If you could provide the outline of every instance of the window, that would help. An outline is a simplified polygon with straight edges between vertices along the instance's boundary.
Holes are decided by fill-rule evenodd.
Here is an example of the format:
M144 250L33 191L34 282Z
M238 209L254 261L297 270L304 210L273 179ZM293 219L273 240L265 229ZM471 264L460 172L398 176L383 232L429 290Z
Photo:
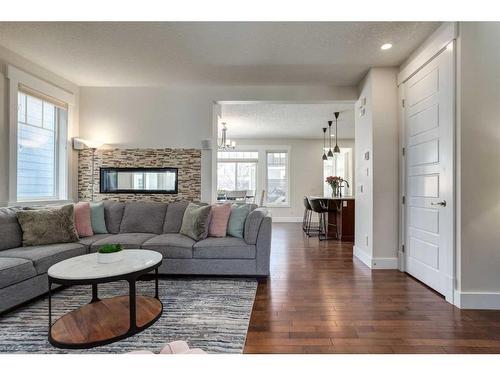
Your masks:
M217 178L217 191L249 190L254 193L256 189L257 181L257 174L258 152L248 151L224 151L218 153Z
M267 190L267 204L273 206L289 205L289 194L288 190L289 186L288 157L288 152L267 152Z
M352 196L353 186L353 171L352 148L340 148L341 153L329 158L323 162L323 173L324 195L327 196L332 196L332 189L328 183L326 183L326 177L331 176L338 176L349 182L349 187L345 186L342 191L342 196Z
M17 201L52 200L59 198L58 172L60 151L59 144L59 136L62 128L66 129L67 115L67 110L61 106L41 97L22 91L18 91L17 144Z

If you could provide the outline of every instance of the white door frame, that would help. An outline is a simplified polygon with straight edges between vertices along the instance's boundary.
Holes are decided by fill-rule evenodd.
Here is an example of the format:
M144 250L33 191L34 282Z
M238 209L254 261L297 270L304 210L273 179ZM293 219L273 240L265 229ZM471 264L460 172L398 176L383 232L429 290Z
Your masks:
M453 60L454 77L453 88L454 102L452 111L454 115L452 129L453 129L452 170L453 177L452 192L453 199L452 212L453 222L452 245L452 260L453 264L452 275L450 282L449 292L445 297L448 302L456 305L458 301L454 301L454 292L457 288L456 277L457 273L456 236L456 193L457 189L456 172L456 127L457 123L456 118L456 83L457 53L456 49L457 45L456 40L458 36L458 28L456 23L444 23L441 27L436 30L424 43L420 48L420 52L406 63L398 75L399 116L400 126L400 134L399 141L400 145L399 162L399 168L400 176L399 181L400 187L399 216L399 244L398 255L399 271L406 272L405 255L404 250L406 242L406 206L403 202L406 195L406 162L404 149L406 131L404 102L405 98L404 83L437 56L446 48L452 48L454 53Z

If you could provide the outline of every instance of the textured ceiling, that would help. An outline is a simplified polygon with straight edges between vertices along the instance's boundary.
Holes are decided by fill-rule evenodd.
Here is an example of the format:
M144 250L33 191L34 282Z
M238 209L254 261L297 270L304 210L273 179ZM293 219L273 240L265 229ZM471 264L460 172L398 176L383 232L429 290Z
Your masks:
M354 138L354 104L348 103L295 104L289 103L254 103L250 104L222 104L222 121L227 122L228 132L228 137L232 139L239 138L293 138L308 139L313 138L322 139L323 135L322 128L328 126L327 121L335 119L333 113L337 111L341 112L339 117L338 126L339 138ZM333 134L335 122L333 122L332 132Z
M398 66L439 24L435 22L205 22L194 23L166 22L147 23L103 22L19 23L0 22L0 44L9 49L81 86L159 86L177 84L302 84L355 85L371 66ZM391 50L381 51L379 46L390 41L394 46Z

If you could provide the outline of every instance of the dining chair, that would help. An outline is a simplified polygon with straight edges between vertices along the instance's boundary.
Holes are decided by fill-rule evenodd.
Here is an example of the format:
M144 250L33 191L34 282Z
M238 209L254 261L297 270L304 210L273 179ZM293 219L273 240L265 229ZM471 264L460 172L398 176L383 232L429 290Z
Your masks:
M235 190L231 191L227 191L226 194L226 199L235 201L240 202L244 202L246 201L247 191L245 190Z
M259 207L264 207L264 206L265 190L262 190L261 193L259 203Z

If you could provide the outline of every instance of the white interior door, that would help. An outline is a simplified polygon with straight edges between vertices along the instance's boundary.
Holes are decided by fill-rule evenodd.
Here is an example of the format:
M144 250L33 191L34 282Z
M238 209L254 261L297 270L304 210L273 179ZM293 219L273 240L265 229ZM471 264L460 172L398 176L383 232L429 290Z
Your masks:
M406 156L405 161L406 190L405 205L406 216L405 225L405 270L410 274L445 296L448 301L452 301L453 295L454 233L454 141L454 61L453 42L446 49L405 82L404 91L405 100L404 111Z

